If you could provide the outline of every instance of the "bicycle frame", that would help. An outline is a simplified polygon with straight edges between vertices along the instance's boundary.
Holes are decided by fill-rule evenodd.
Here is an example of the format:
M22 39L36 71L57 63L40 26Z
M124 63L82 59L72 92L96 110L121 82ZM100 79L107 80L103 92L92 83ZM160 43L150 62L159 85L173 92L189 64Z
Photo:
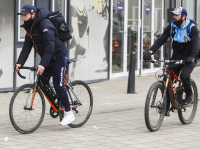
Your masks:
M41 79L41 77L45 78L42 74L42 76L37 74L35 77L34 84L34 90L30 91L30 92L25 105L24 108L24 109L28 110L32 110L33 109L33 105L35 96L38 89L39 88L40 88L43 94L46 98L50 104L54 112L58 113L60 111L65 111L65 109L62 109L60 104L59 108L55 102L56 98L61 104L61 101L56 93L55 94L55 95L50 94L45 88L40 79ZM70 90L73 94L78 102L78 105L72 105L71 108L75 108L83 104L81 103L80 99L77 96L73 90L73 89L70 84L70 81L68 79L68 71L69 65L70 63L75 61L75 59L71 59L66 65L66 68L64 78L64 85L66 88L68 92L69 96L72 102L72 97L69 91ZM37 69L37 67L20 67L20 69L28 69L32 71L36 71ZM20 77L25 79L27 77L22 76L19 71L18 74ZM27 108L28 102L31 98L31 104L29 108L28 106Z
M164 87L164 91L163 96L161 100L161 104L163 104L164 100L166 97L167 89L169 93L170 102L173 104L173 103L177 104L175 105L176 106L172 105L177 108L176 109L180 108L180 104L176 101L175 97L176 98L175 92L173 91L175 91L173 86L173 82L172 82L174 78L174 82L179 82L178 85L178 87L181 87L181 80L176 76L172 70L173 69L169 69L169 66L165 64L163 66L163 74L159 76L158 77L158 81L161 81L161 77L165 78L166 80L167 81L162 80L162 82L163 82L165 86ZM153 107L153 105L155 101L155 98L152 102L151 106ZM156 64L160 66L160 64L156 63Z

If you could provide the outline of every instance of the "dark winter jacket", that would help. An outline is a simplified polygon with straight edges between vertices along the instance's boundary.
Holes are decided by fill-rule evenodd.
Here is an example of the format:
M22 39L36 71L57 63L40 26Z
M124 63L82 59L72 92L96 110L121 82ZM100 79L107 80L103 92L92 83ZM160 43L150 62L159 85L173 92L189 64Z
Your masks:
M43 8L37 8L37 12L36 16L33 21L34 22L31 28L30 27L26 27L24 23L21 27L25 29L27 33L25 37L25 42L17 62L17 64L22 64L23 66L28 57L33 45L34 45L35 51L41 56L41 60L40 65L47 67L52 59L54 59L54 54L57 59L67 53L67 49L64 43L57 37L58 35L58 31L49 19L47 19L48 15L49 15L49 11Z
M198 26L192 26L191 29L191 40L187 42L183 42L183 38L184 39L186 35L182 35L184 34L183 30L186 30L183 28L187 27L188 24L186 24L181 28L176 27L175 31L177 32L174 34L179 34L174 36L177 38L174 38L172 45L173 51L172 59L179 60L184 60L188 57L192 55L197 60L198 53L199 49L199 33L197 27ZM166 41L170 36L171 26L171 24L167 26L160 38L157 39L155 43L154 43L150 49L151 50L152 50L154 54Z

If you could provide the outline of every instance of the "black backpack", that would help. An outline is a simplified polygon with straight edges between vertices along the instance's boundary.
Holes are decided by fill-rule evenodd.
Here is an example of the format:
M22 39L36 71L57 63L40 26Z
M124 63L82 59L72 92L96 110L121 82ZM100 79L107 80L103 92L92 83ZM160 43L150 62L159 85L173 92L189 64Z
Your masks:
M49 16L48 17L49 20L53 23L57 30L59 34L58 38L59 37L63 42L70 40L72 38L69 27L65 21L65 20L61 12L57 11L53 12L50 12Z

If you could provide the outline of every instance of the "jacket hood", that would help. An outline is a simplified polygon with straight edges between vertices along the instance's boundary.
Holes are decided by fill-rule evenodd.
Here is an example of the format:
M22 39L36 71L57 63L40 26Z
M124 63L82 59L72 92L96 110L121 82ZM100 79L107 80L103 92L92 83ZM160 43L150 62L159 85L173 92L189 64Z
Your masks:
M43 20L48 18L49 12L47 9L43 8L37 8L37 15L34 19L33 21L35 25L38 24Z

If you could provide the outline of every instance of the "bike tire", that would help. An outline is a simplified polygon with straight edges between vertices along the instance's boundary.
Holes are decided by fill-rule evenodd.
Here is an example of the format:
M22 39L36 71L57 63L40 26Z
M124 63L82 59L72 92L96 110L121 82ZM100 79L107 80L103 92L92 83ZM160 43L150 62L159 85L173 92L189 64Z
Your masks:
M25 84L18 88L14 93L11 99L9 107L9 114L10 120L14 128L19 132L23 134L28 134L33 132L38 129L38 128L41 124L43 120L45 112L45 100L43 95L40 89L37 89L36 95L35 96L33 105L32 110L25 110L25 106L24 108L27 99L28 99L30 91L32 88L34 91L34 85L32 84ZM30 104L31 99L29 98L30 99L29 104Z
M164 84L161 82L156 82L152 84L149 90L146 98L145 107L145 113L144 111L145 117L145 123L147 128L152 132L157 131L161 126L164 119L164 117L166 109L166 96L163 102L163 104L161 104L162 96L163 98L164 88ZM155 106L156 107L151 107L151 106ZM160 108L157 107L159 106Z
M198 103L198 91L197 86L194 80L192 79L191 78L191 83L193 94L194 98L193 96L194 103L192 104L191 105L191 106L180 109L178 111L179 120L180 120L182 124L190 124L193 120L196 114ZM184 93L182 92L178 94L178 98L181 100L183 99L183 95Z
M77 81L74 81L70 84L73 89L74 92L81 102L83 104L74 109L72 109L72 113L73 112L75 116L75 119L71 124L67 125L73 128L77 128L83 126L88 120L91 115L93 107L93 96L91 90L88 85L84 82L79 80L75 80ZM70 104L71 107L72 103L74 103L76 102L76 98L75 97L71 92L69 89L68 92L70 92L71 97L72 98L69 97L70 100L71 98Z

